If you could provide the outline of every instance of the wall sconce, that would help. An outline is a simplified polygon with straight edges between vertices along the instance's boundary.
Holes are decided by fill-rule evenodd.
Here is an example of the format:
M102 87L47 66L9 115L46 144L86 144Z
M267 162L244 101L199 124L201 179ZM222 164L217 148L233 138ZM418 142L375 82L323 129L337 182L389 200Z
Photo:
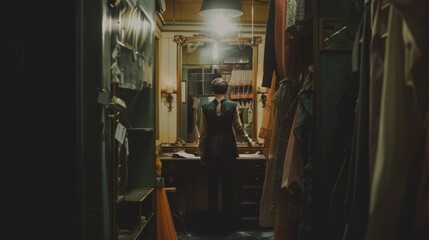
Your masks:
M167 94L166 99L166 103L168 104L167 109L168 107L168 112L171 112L173 107L172 108L173 98L172 93L174 93L174 89L173 85L169 84L165 87L167 88L160 91L163 93L165 93Z

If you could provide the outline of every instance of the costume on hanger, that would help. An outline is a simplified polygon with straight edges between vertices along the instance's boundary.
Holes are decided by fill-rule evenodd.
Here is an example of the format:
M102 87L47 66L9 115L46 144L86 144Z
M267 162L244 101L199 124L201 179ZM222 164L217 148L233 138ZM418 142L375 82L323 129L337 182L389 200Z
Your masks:
M339 117L338 126L335 139L334 140L336 143L333 156L333 160L329 166L331 179L329 179L329 184L332 190L329 202L329 214L328 218L329 224L329 237L332 239L342 239L344 228L346 223L344 214L347 180L350 166L352 141L355 123L356 113L355 111L359 87L359 71L354 71L347 76L346 80L348 85L344 91L336 107L336 111Z
M276 51L274 43L275 41L274 33L275 31L275 18L276 0L270 0L268 10L268 16L265 35L264 55L263 62L263 68L262 87L275 88L275 85L272 85L272 80L274 73L277 78L279 78L278 74L276 58L275 57Z
M200 138L200 134L197 123L198 119L198 108L201 100L194 96L193 98L192 96L192 132L190 140L193 142L198 142L199 138Z
M413 51L413 40L421 41L411 35L412 31L399 9L408 10L403 6L414 1L392 1L389 10L388 36L386 40L386 50L381 101L380 121L378 142L371 187L369 221L366 237L367 240L384 238L389 239L399 239L408 238L409 234L404 229L404 220L407 210L408 187L412 178L409 174L412 168L409 158L415 156L417 141L422 133L422 123L419 105L427 101L419 101L418 91L429 90L423 88L428 84L422 82L422 78L413 74L419 54ZM416 9L416 16L421 11ZM420 89L416 88L419 84Z
M272 180L274 172L274 165L272 159L269 158L269 151L271 143L272 135L274 127L274 121L275 109L274 102L272 101L275 91L276 81L277 83L275 73L272 78L271 88L268 89L267 97L268 101L266 103L265 109L261 126L259 133L259 137L264 139L264 146L263 153L265 157L266 161L266 165L264 182L260 201L259 220L259 226L264 227L272 227L274 222L272 216L271 211L272 197Z
M276 216L275 236L280 239L284 238L293 239L296 233L296 215L289 215L289 209L296 209L297 205L297 199L286 191L281 191L281 186L283 171L284 159L291 129L295 110L297 105L294 101L300 88L300 81L285 80L279 82L280 86L273 98L275 102L276 110L276 120L274 132L270 151L270 161L273 161L274 167L273 183L272 210L274 216Z

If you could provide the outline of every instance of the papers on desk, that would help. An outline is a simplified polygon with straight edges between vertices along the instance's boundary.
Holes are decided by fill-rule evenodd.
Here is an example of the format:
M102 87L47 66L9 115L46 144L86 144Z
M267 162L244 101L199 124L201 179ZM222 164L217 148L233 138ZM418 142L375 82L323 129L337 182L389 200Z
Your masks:
M255 152L257 153L251 154L239 154L239 157L242 158L264 158L264 155L260 154L260 151Z
M172 155L173 158L176 157L190 159L196 159L200 157L194 155L194 154L187 153L184 151L177 151L179 152L174 152Z
M181 151L180 151L172 153L163 153L162 156L167 157L178 158L195 159L199 159L200 157L190 153L188 153L183 150ZM260 154L260 151L255 152L257 153L249 154L239 154L239 157L242 158L248 158L252 159L259 158L264 158L264 155Z

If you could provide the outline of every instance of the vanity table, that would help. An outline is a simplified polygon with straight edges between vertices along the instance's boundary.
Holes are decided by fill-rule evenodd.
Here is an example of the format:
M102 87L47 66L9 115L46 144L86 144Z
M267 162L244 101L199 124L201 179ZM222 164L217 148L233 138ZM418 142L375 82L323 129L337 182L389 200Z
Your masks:
M173 146L169 145L161 147L162 175L166 187L176 187L177 190L176 195L185 216L189 213L207 211L207 190L206 183L205 166L202 165L198 156L187 158L170 156L175 152L182 151L189 153L198 155L198 149L196 144L187 144L184 146ZM262 153L262 147L248 147L239 145L238 148L240 156L236 162L234 173L234 179L232 183L234 185L233 210L240 215L240 226L245 228L250 227L259 227L259 206L264 180L266 159ZM260 154L257 154L258 150Z

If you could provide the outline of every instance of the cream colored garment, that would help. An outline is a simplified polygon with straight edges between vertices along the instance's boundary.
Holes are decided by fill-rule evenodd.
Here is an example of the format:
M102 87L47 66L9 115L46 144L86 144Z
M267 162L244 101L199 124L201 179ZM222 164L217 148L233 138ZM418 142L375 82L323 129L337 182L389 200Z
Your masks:
M404 208L404 200L408 181L409 163L408 159L412 156L413 152L411 150L416 140L417 125L413 118L413 98L406 84L405 75L405 60L403 34L403 22L399 13L395 6L391 5L390 8L387 40L381 101L380 123L376 157L371 186L369 222L367 232L366 240L393 239L400 239L401 219Z
M272 185L272 181L274 173L274 160L269 158L268 153L270 148L272 129L273 131L273 126L275 110L274 102L272 100L275 92L276 80L275 74L273 74L271 83L271 87L268 91L267 96L268 102L267 100L262 123L259 133L259 137L264 139L264 148L263 153L265 157L266 161L266 169L263 187L261 196L259 212L259 226L264 227L273 227L273 219L271 215L272 195Z
M192 110L193 112L193 124L192 139L190 139L194 142L198 142L199 138L200 138L200 134L199 129L197 125L198 115L198 109L200 102L200 101L198 98L194 97L193 100Z
M281 188L288 188L294 183L298 184L299 187L302 188L304 173L304 166L302 153L297 141L296 140L294 132L297 122L301 106L298 104L291 129L291 133L290 134L286 152L285 157L283 168L283 174Z

